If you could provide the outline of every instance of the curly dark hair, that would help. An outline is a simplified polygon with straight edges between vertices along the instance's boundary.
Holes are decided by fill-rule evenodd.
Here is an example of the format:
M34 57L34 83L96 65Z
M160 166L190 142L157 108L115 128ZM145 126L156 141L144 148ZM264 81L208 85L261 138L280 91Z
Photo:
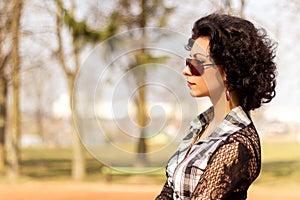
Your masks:
M276 65L274 61L277 43L270 39L263 28L257 28L250 22L244 19L224 14L213 13L196 21L192 29L192 36L187 47L191 48L193 41L202 36L208 36L210 40L210 55L215 62L216 63L222 66L227 78L229 91L235 91L239 95L240 105L247 111L253 110L260 107L264 103L270 102L275 97L276 75Z

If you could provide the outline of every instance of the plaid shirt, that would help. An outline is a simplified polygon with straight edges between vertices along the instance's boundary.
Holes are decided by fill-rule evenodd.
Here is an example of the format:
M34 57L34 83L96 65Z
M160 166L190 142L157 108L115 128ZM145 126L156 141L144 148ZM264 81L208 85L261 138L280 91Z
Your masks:
M241 107L237 107L231 110L229 114L224 119L209 136L197 142L190 148L190 144L195 138L199 138L201 133L213 118L213 106L195 118L191 123L189 134L184 138L173 156L169 159L166 172L167 171L168 185L173 188L173 199L190 199L190 197L198 183L201 176L205 170L211 155L215 152L218 147L223 144L226 139L232 134L250 124L251 121Z

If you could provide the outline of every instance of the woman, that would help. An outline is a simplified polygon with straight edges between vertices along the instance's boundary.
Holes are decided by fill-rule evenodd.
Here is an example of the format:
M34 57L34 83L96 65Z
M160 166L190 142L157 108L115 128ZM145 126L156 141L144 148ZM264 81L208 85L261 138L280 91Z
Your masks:
M275 45L267 36L263 29L258 29L250 22L240 18L222 14L211 14L196 21L192 30L192 36L187 46L190 51L191 58L186 58L186 66L183 71L190 89L190 94L194 97L209 97L213 106L195 118L191 123L190 132L183 140L178 149L170 159L166 168L167 180L161 192L156 199L199 199L203 200L222 199L247 199L247 189L260 173L261 161L261 153L259 137L250 117L250 111L260 107L264 103L270 102L275 95L276 76L276 66L274 62L275 52Z

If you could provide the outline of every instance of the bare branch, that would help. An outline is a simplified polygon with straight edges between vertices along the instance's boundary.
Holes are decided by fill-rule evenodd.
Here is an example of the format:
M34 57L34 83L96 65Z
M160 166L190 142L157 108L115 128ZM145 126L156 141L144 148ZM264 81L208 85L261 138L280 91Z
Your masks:
M58 49L56 50L56 54L61 65L65 73L67 74L69 73L69 69L64 58L63 46L62 44L61 27L62 26L61 19L61 13L59 9L57 9L56 14L56 34L58 42Z

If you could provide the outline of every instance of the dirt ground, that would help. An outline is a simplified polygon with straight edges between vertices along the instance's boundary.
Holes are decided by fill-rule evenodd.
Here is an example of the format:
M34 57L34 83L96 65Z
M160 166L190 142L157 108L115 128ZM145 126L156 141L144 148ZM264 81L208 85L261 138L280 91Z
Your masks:
M0 199L3 200L70 200L115 200L119 199L126 200L153 200L162 187L158 185L123 185L104 183L91 183L57 182L29 182L14 184L10 183L6 184L2 182L0 185ZM300 200L300 191L295 192L281 191L269 189L265 189L253 186L249 192L249 200L270 200L268 199L277 200Z

